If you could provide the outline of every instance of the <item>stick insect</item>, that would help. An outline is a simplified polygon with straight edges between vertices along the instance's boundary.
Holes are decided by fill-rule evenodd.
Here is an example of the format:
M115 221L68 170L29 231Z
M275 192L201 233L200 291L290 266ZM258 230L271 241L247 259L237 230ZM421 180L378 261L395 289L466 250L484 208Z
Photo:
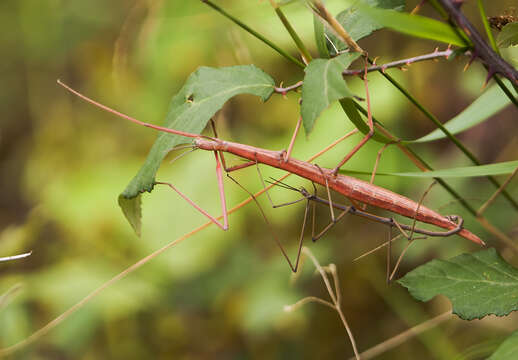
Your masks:
M170 183L156 182L156 184L167 185L216 225L224 230L228 229L228 218L223 181L223 168L227 173L252 165L263 164L286 171L326 187L328 195L328 202L331 212L332 223L336 222L333 211L336 206L331 199L330 190L334 190L352 200L383 209L424 223L431 224L446 230L440 233L432 232L424 233L433 236L444 236L456 234L477 244L486 245L479 237L463 227L462 221L455 222L455 218L442 215L408 198L383 188L356 178L337 173L339 168L373 135L371 130L334 169L321 168L320 166L292 158L284 151L274 151L243 144L218 139L217 134L213 137L190 133L146 123L117 111L87 97L58 80L58 84L82 99L102 109L131 122L160 131L194 139L193 148L213 152L216 160L216 171L223 218L223 224L196 204ZM230 153L239 157L249 160L247 163L227 168L223 153ZM352 207L348 212L372 219L376 216ZM286 258L293 272L297 271L298 257L294 267L281 246L281 251ZM427 230L414 229L414 232L422 233ZM301 194L310 200L319 201L315 198L309 199L309 195ZM369 118L369 125L372 129L372 120ZM411 229L406 224L405 229Z

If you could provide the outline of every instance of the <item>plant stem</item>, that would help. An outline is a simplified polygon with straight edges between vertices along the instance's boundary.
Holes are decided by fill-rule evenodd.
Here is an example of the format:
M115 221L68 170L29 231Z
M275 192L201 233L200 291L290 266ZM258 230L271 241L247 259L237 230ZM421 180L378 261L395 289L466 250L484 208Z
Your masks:
M275 1L276 0L270 0L271 4L275 11L275 12L281 21L295 43L301 54L305 63L309 63L312 59L311 55L294 29L284 14L281 9Z
M435 51L431 53L409 58L387 63L382 65L375 65L367 68L367 72L378 71L384 72L387 69L396 67L401 68L407 65L414 63L428 60L435 59L442 57L448 58L453 52L451 49L449 49L442 51ZM355 75L362 75L365 71L365 69L347 69L342 72L342 76Z
M483 0L477 0L478 7L482 22L484 26L487 36L492 47L495 52L499 55L500 55L500 53L493 35L489 24L487 18L484 7L482 1Z
M392 77L380 70L379 72L390 82L431 121L476 165L481 165L481 163L474 154L469 151L459 140L444 127L442 123L415 98ZM505 198L509 201L516 210L518 210L518 204L510 195L507 191L503 191L502 193ZM497 189L501 186L497 180L492 176L488 176L487 178ZM369 59L370 63L372 61Z
M437 0L437 1L449 15L454 22L461 28L473 44L474 54L482 60L488 67L488 72L491 76L495 73L498 73L508 78L514 85L518 85L518 71L498 55L491 48L482 38L480 34L476 29L460 10L457 3L450 0Z
M291 62L300 67L303 68L306 66L302 62L286 52L278 46L265 37L242 22L209 0L200 0L227 18L246 31L261 41Z

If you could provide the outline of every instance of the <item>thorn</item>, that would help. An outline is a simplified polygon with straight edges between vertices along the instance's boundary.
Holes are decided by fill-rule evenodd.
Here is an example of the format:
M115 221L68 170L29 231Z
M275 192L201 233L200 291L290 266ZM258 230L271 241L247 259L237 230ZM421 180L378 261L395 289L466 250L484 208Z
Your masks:
M477 56L475 53L473 53L470 59L464 68L463 71L466 71L473 62Z
M484 83L481 88L482 91L487 85L495 73L491 68L488 71L488 73Z

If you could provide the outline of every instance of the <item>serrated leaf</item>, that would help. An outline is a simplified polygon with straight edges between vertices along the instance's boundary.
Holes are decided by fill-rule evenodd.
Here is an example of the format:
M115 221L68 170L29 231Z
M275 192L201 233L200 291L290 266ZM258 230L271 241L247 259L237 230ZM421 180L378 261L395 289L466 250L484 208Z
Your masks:
M465 46L464 41L450 26L444 23L427 17L416 15L411 15L407 13L402 13L392 10L386 10L374 8L366 6L359 6L360 11L366 16L370 18L381 26L386 27L401 33L421 38L429 39L460 46Z
M185 84L172 100L165 121L166 127L192 133L200 133L205 127L210 118L220 109L227 100L236 95L245 93L259 96L264 102L272 95L275 84L274 80L267 74L253 65L245 65L220 68L201 67L190 75ZM125 201L120 199L139 201L138 195L145 191L149 192L154 188L155 176L162 161L169 151L177 145L189 141L186 137L165 133L160 133L149 153L145 162L137 174L131 181L119 198L119 203L133 228L137 231L140 227L140 207L130 201Z
M456 178L479 177L486 177L484 176L511 174L518 166L518 161L510 161L508 162L504 162L485 165L451 168L447 169L422 172L403 172L387 173L377 172L376 175L383 176L396 176L403 177L426 178ZM370 173L368 172L349 170L340 170L340 173L351 175L357 174L370 175Z
M444 124L444 126L451 134L456 134L471 128L476 125L488 119L503 109L511 103L510 99L505 95L497 84L487 90L459 114ZM404 142L429 142L445 138L446 136L439 128L418 139ZM511 85L510 81L505 78L504 83L509 90L513 93L515 97L518 95Z
M314 59L305 69L304 83L302 87L302 98L301 113L306 134L309 134L313 128L315 121L322 111L328 107L333 102L343 98L353 96L342 76L342 71L346 69L361 54L357 53L345 53L332 59Z
M336 17L337 21L342 25L353 39L353 40L357 41L369 35L373 32L382 28L384 26L371 17L366 15L359 11L358 6L354 5L339 13ZM391 9L397 11L403 11L405 7L405 0L362 0L357 3L370 7L384 9ZM347 45L335 36L333 32L327 30L326 34L331 41L333 45L331 50L334 55L337 51L335 50L342 51L347 49Z
M401 285L407 288L412 296L421 301L427 301L440 294L448 297L452 304L453 312L463 319L468 320L484 317L491 314L499 316L504 316L518 309L518 270L510 265L497 253L495 249L492 248L469 254L462 254L449 260L434 260L411 271L398 281Z
M518 330L512 333L498 348L487 360L501 360L518 359Z
M497 35L497 43L498 47L506 47L518 45L518 22L514 22L508 24L503 27L501 32Z

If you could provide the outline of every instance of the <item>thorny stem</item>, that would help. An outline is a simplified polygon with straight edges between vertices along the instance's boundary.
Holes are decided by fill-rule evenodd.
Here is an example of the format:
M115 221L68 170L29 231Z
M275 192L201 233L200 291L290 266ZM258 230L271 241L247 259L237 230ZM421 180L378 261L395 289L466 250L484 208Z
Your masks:
M209 0L200 0L227 18L246 31L261 41L281 55L299 67L304 68L305 64L291 55L286 52L278 46L265 37L245 24L235 17L228 13L220 7L213 3Z
M378 71L384 72L387 69L396 67L400 69L413 63L429 60L431 60L443 57L448 58L454 51L450 49L445 49L447 50L441 51L436 50L431 53L409 58L387 63L382 65L377 65L371 66L367 68L367 72ZM357 75L362 75L365 70L363 69L347 69L342 72L342 76Z
M286 87L274 87L274 92L284 95L286 95L289 91L293 91L298 89L299 88L303 85L303 81L302 80L290 86Z
M464 32L473 44L474 54L482 60L488 67L488 75L493 75L494 73L498 73L507 78L516 86L518 86L518 70L515 69L503 59L494 52L483 39L478 31L465 16L460 10L461 3L450 0L437 0L450 17Z

